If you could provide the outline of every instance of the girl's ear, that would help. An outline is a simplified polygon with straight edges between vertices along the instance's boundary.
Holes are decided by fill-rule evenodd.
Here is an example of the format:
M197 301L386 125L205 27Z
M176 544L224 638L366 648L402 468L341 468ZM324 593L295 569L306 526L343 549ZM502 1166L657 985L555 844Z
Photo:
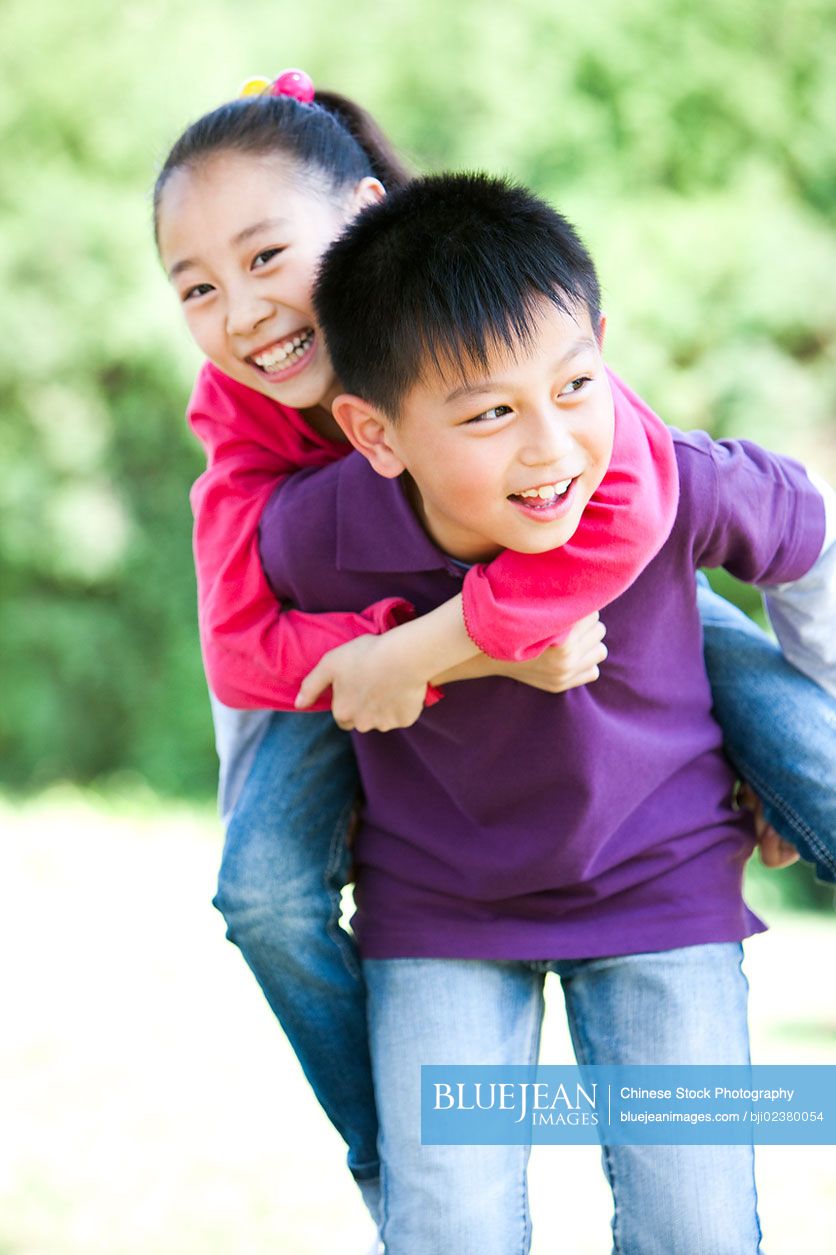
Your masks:
M383 199L386 195L384 187L378 179L371 176L365 176L356 186L351 196L349 212L352 217L362 209Z
M599 316L599 323L597 336L597 340L599 351L602 351L604 342L607 324L607 317L605 313L601 312Z
M382 412L359 397L349 394L340 394L333 403L331 409L335 419L352 445L368 460L376 472L385 478L396 478L406 468L388 441L389 424Z

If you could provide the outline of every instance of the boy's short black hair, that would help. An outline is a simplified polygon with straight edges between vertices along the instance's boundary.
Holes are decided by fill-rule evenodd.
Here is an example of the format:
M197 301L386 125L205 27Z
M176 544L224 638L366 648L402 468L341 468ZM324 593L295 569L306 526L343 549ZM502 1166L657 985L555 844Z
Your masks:
M586 309L597 336L600 318L600 290L593 261L570 224L549 205L524 188L485 174L447 174L417 179L361 213L324 255L314 294L316 312L337 375L344 387L396 419L404 397L422 377L429 362L461 374L466 365L486 365L489 350L498 344L526 344L532 337L537 309L545 298L566 314Z

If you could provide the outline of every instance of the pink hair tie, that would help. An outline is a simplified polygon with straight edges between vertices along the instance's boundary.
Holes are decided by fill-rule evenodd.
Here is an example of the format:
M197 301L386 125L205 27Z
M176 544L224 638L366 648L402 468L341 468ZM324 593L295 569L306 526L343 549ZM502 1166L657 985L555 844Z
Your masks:
M315 95L314 85L308 74L298 69L287 69L278 76L269 88L268 94L275 96L289 96L304 104L312 103Z

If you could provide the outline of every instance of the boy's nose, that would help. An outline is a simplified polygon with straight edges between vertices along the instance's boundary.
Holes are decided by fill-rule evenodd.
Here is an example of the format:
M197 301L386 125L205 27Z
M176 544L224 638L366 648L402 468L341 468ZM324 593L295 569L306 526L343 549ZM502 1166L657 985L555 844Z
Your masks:
M522 443L519 454L520 460L524 465L537 466L550 464L555 466L575 449L575 442L570 429L563 416L543 410L529 415L525 424Z

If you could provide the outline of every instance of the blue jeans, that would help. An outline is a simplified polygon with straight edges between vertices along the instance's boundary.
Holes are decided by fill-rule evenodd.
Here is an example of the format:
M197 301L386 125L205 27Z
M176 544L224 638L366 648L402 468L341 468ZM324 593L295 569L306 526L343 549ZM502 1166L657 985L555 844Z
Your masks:
M227 919L227 937L238 946L280 1022L322 1107L348 1144L350 1168L374 1212L378 1173L377 1122L369 1056L364 985L354 941L339 925L340 892L349 875L349 852L345 841L348 822L358 791L356 764L348 736L338 730L329 714L276 714L270 719L228 825L215 905Z
M351 742L327 714L274 713L269 719L244 785L232 805L215 904L226 918L229 939L238 945L290 1040L319 1101L348 1144L348 1162L374 1214L377 1173L377 1125L366 1029L365 992L353 939L338 926L340 892L349 870L345 839L348 816L358 787ZM700 591L700 607L705 620L706 659L729 751L766 801L770 821L786 838L797 840L804 856L817 855L821 871L833 873L836 820L831 782L836 743L832 700L782 659L767 637L730 605L709 592Z
M592 1064L659 1063L749 1063L746 993L739 943L722 943L647 954L587 960L523 962L440 959L366 960L363 965L369 993L369 1021L376 1092L381 1125L382 1233L387 1255L521 1255L529 1250L531 1233L526 1190L527 1146L422 1146L420 1140L420 1069L423 1064L530 1064L538 1058L545 972L554 971L560 978L577 1062ZM614 1197L613 1248L620 1255L756 1255L760 1243L752 1146L612 1146L603 1149L603 1166Z
M711 591L702 575L698 579L698 602L703 626L705 659L713 696L715 717L722 727L726 752L741 776L748 781L762 801L766 820L798 849L803 859L815 864L819 880L836 883L836 702L822 689L787 662L773 642L745 614Z

